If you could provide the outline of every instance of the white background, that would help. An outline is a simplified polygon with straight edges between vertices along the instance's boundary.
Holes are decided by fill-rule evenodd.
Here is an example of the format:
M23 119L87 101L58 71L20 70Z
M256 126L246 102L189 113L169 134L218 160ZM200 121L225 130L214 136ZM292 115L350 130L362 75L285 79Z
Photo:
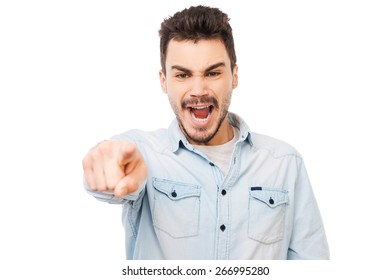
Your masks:
M327 231L332 262L322 265L307 263L313 276L388 274L385 267L389 249L389 196L390 138L389 134L390 54L390 10L387 1L94 1L0 1L0 182L1 186L0 279L25 279L29 276L51 279L67 279L73 275L91 279L116 278L121 266L126 265L120 206L106 205L88 196L83 190L81 160L88 150L98 142L131 128L150 130L168 126L173 117L167 98L161 91L158 79L159 61L158 29L163 18L190 5L204 4L219 7L231 17L239 68L239 86L234 92L231 110L243 117L254 131L281 139L293 145L303 154ZM271 263L275 268L284 265Z

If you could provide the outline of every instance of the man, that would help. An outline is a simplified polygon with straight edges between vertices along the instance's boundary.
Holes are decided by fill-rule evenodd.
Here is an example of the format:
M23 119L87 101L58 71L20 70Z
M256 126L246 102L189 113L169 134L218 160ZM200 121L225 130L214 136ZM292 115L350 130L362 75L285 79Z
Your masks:
M329 255L326 238L320 215L301 156L290 146L278 140L251 132L243 120L235 114L228 112L232 93L238 83L237 65L232 32L227 15L215 8L199 6L183 10L161 23L160 36L161 69L160 78L162 90L166 93L176 117L169 128L147 133L137 130L131 130L97 145L84 157L83 164L87 191L99 200L123 204L123 220L126 236L127 259L327 259Z

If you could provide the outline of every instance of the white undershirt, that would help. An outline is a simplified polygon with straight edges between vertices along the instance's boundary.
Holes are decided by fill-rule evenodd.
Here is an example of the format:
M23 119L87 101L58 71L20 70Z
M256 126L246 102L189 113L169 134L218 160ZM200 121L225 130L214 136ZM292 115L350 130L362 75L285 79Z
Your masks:
M239 129L233 126L234 136L231 140L224 144L220 145L213 146L199 145L193 145L195 148L207 156L214 164L218 166L225 175L228 173L229 168L231 159L235 144L239 138Z

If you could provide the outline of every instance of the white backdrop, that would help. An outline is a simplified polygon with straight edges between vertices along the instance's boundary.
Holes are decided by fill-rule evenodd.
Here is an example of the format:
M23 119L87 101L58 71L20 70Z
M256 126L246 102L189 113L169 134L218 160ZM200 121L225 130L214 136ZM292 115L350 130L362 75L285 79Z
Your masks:
M74 275L100 275L99 268L123 262L125 255L120 206L106 205L91 198L83 191L81 161L86 152L98 142L131 128L150 130L168 126L173 117L169 104L159 85L159 42L157 30L164 18L185 7L202 4L219 7L231 17L239 68L239 86L234 92L231 110L242 116L254 131L281 139L293 145L303 154L327 231L331 252L332 264L339 268L346 265L345 273L356 275L378 273L384 269L384 258L388 258L389 242L389 147L389 102L385 95L390 95L390 10L385 1L167 1L4 1L0 2L0 182L2 191L0 207L1 225L0 251L2 279L19 279L27 275L61 279Z

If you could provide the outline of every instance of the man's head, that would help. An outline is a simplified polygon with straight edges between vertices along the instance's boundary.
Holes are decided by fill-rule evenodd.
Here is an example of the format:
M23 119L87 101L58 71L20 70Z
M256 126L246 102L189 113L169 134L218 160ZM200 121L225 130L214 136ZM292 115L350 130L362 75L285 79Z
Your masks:
M232 72L236 63L236 57L234 45L234 41L232 33L232 29L229 23L228 15L216 8L212 8L203 6L198 6L196 7L191 7L182 11L175 13L173 17L170 17L161 23L161 29L159 30L160 40L160 53L161 65L163 73L166 74L166 60L168 44L173 39L177 41L184 41L188 40L196 42L203 39L207 40L214 39L218 39L222 41L225 46L231 62L231 65L230 65Z
M195 144L218 145L225 143L233 137L233 131L226 118L230 104L232 91L238 84L236 59L232 34L227 15L214 8L199 6L190 8L177 13L172 17L164 21L160 30L161 42L161 55L162 69L160 73L160 80L163 91L168 94L168 97L181 129L191 143Z

